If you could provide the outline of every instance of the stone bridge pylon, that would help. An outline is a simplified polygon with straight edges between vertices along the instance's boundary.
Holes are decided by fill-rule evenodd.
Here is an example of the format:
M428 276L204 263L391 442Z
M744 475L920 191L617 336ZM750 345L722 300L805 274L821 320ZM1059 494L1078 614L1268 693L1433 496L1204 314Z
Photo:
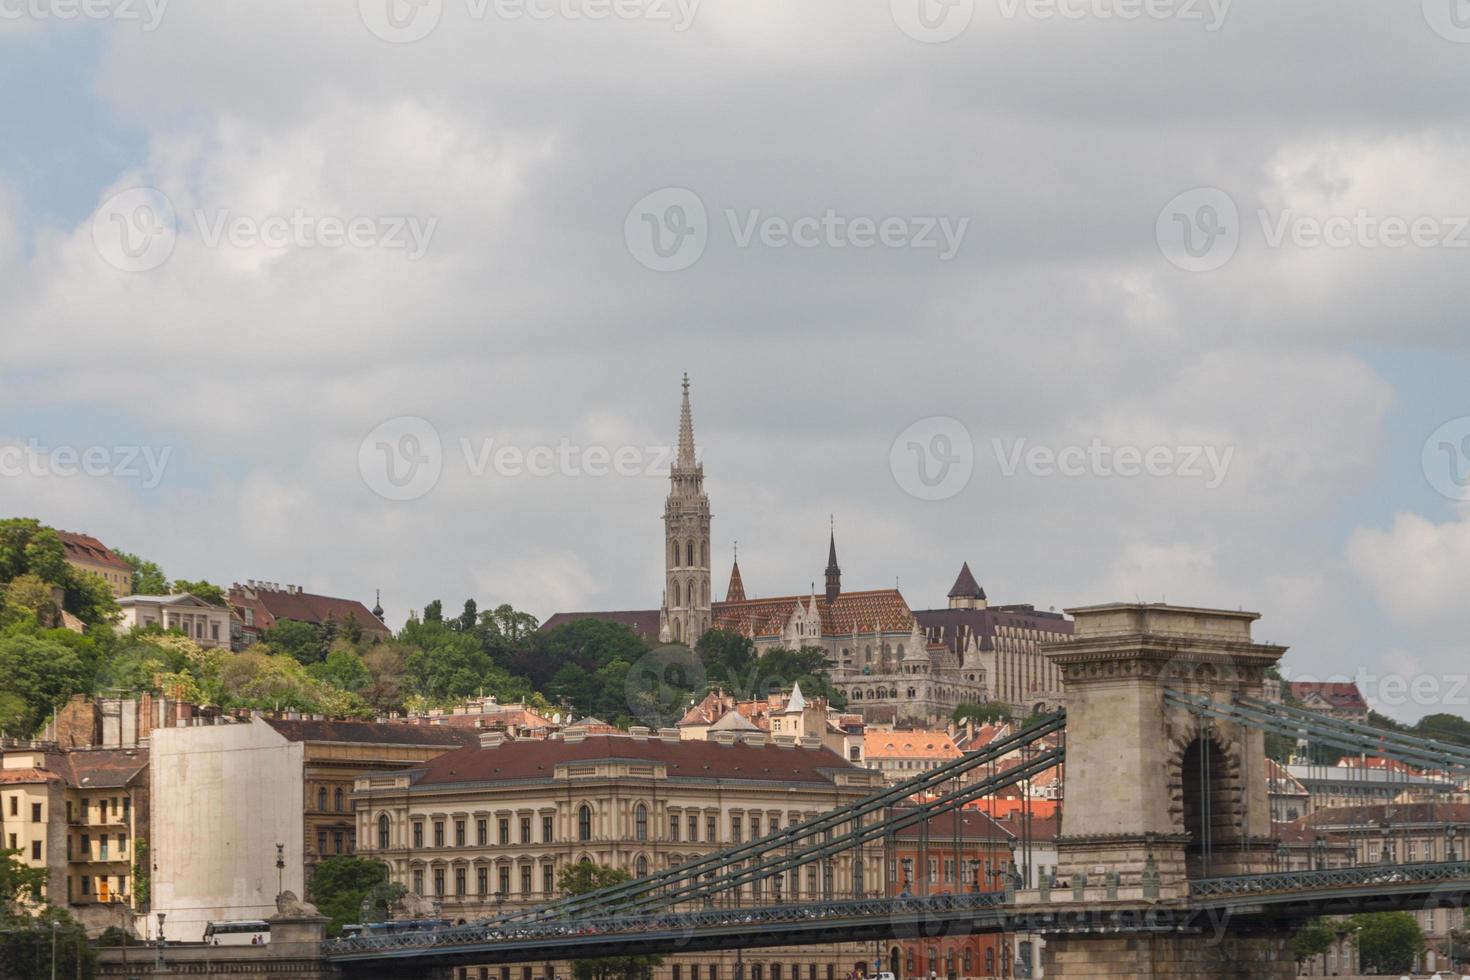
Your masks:
M1267 671L1284 655L1285 647L1256 643L1250 633L1255 613L1149 604L1114 604L1067 610L1076 621L1075 638L1046 652L1062 671L1067 701L1065 800L1059 843L1058 886L1027 897L1046 907L1104 912L1110 907L1181 908L1187 903L1191 878L1269 872L1273 846L1266 788L1264 734L1256 729L1210 722L1164 702L1166 689L1228 703L1237 695L1261 697ZM1292 977L1295 968L1283 935L1209 931L1205 934L1142 933L1112 938L1063 933L1048 938L1048 977Z

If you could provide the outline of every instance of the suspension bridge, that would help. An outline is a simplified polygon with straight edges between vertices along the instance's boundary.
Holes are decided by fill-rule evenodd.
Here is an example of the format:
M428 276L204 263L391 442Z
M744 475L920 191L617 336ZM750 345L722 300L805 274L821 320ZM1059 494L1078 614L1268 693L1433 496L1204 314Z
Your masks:
M1266 675L1285 650L1251 640L1252 613L1146 605L1114 605L1075 610L1077 638L1047 651L1063 672L1068 706L974 752L839 809L616 886L432 932L356 937L327 945L326 958L354 975L407 976L460 967L620 955L664 954L984 933L1030 932L1046 936L1049 977L1182 976L1290 977L1296 966L1286 944L1294 925L1315 916L1460 904L1470 889L1470 864L1451 848L1441 860L1406 864L1384 859L1280 871L1266 793L1267 735L1286 740L1298 750L1325 750L1463 779L1470 773L1470 750L1315 714L1265 698ZM1057 868L1027 881L1012 860L998 889L893 895L892 881L870 880L871 857L908 826L927 831L935 817L978 806L1056 769L1065 775L1065 796Z

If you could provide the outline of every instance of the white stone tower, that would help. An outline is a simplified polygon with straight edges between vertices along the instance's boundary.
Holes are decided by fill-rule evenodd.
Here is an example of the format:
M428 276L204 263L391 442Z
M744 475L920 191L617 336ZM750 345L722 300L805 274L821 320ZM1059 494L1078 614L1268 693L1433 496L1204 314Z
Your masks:
M661 641L693 645L711 628L710 555L711 517L708 498L703 490L703 468L696 458L689 390L688 374L683 377L683 392L677 457L671 472L671 490L664 506L666 581L660 627Z

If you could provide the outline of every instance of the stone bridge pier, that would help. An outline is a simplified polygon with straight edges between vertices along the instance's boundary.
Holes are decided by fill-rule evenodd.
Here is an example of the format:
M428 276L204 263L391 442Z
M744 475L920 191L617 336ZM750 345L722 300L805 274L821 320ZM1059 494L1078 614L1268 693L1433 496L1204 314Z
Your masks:
M1056 882L1021 897L1079 926L1047 935L1045 975L1064 979L1196 977L1285 980L1295 975L1295 964L1280 925L1251 926L1220 919L1203 920L1182 930L1111 931L1106 919L1110 910L1157 911L1163 919L1186 912L1191 878L1271 871L1270 813L1266 796L1264 734L1257 730L1211 723L1164 703L1166 688L1228 703L1236 694L1262 697L1266 671L1280 660L1286 648L1252 641L1254 613L1150 604L1116 604L1067 610L1076 620L1074 640L1046 650L1063 674L1067 706L1065 793Z

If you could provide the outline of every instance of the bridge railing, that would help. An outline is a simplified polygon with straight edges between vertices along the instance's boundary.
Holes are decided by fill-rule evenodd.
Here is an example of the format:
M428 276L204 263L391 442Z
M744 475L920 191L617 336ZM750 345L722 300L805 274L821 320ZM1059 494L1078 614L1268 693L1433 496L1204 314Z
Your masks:
M1459 861L1408 865L1390 864L1224 877L1195 880L1190 883L1190 898L1245 897L1288 892L1319 891L1336 888L1447 882L1470 883L1470 862Z
M767 925L861 918L888 919L948 912L982 911L1002 907L1010 900L1003 891L921 897L892 897L726 909L704 909L648 915L618 915L582 920L565 919L515 923L490 923L450 927L425 932L345 938L326 945L325 953L329 956L453 946L473 946L557 938L611 936L656 932L686 932L704 929L730 928L751 929Z

